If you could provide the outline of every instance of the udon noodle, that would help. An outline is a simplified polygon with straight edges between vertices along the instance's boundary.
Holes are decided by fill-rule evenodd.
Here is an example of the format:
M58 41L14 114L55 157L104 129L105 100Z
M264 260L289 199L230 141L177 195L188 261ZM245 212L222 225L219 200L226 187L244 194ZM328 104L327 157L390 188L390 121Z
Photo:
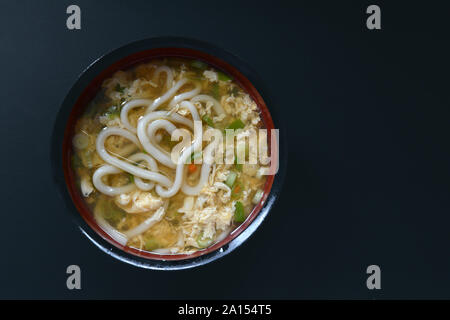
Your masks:
M224 238L245 219L262 197L265 181L264 166L237 162L219 163L214 160L219 154L218 148L228 143L221 136L233 128L233 136L248 135L249 131L261 128L263 124L256 104L246 92L228 75L202 62L178 58L151 60L125 71L119 71L103 82L101 89L77 121L73 138L72 166L78 181L81 195L92 210L95 220L104 231L121 244L147 251L169 254L189 253L208 247ZM207 142L204 137L212 127L220 134ZM243 153L248 158L248 145Z

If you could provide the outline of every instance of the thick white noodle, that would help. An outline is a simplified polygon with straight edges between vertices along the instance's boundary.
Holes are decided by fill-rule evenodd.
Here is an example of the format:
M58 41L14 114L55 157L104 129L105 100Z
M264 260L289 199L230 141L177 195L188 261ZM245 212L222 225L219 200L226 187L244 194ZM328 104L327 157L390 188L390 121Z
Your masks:
M162 207L155 211L153 215L137 226L132 229L128 230L124 232L124 235L130 239L140 234L141 234L147 230L162 219L165 213L167 206L168 202L166 202L166 204Z
M145 151L152 155L156 159L170 168L175 168L175 164L171 161L170 156L164 153L159 149L155 147L154 142L148 135L147 131L150 123L156 120L161 119L171 120L175 122L183 124L193 129L193 122L190 120L175 113L170 113L166 111L158 111L147 114L138 121L137 132L138 137L141 144Z
M136 128L132 126L130 122L129 121L128 115L129 111L137 107L143 107L143 106L147 108L153 103L153 100L147 99L137 99L128 102L123 106L120 115L120 119L125 128L129 130L134 133L136 133Z
M160 196L165 198L173 196L181 189L186 195L198 195L207 182L210 174L214 150L217 144L213 142L204 149L204 157L199 182L194 186L189 186L184 180L185 173L184 166L188 158L194 151L201 150L202 126L197 124L199 130L195 130L194 125L195 121L201 121L197 110L192 102L212 102L215 111L219 116L225 112L217 100L208 95L198 95L201 89L198 82L193 90L174 96L179 89L187 83L189 79L183 78L176 83L160 97L153 101L149 99L139 99L128 102L121 111L121 121L129 131L116 127L106 128L101 131L97 138L96 144L97 152L104 161L116 168L129 173L135 176L135 184L138 188L146 191L152 189L157 182L156 191ZM156 137L158 131L164 128L170 135L177 127L168 120L185 125L194 130L195 135L192 144L181 152L177 162L172 161L170 153L159 147ZM130 157L130 161L145 161L151 170L147 170L109 154L106 150L104 145L107 138L112 135L121 136L133 142L138 148L142 148L153 157L148 156L142 153ZM180 108L188 109L192 117L192 121L174 112L160 111L148 113L167 101L173 97L168 106L173 107L178 104ZM128 118L129 110L139 106L147 106L147 114L138 120L137 128L132 127ZM103 184L101 177L113 169L101 169L96 176L96 181L100 191L116 195L120 189L114 189ZM177 170L173 183L165 176L157 172L157 161L168 167ZM155 72L155 79L162 72L167 72L167 80L174 77L169 67L160 67ZM150 180L150 182L145 182L141 179ZM191 99L191 103L185 99Z
M126 245L126 244L128 240L127 236L117 230L110 225L104 218L101 212L100 211L99 205L98 203L94 209L94 217L100 227L110 236L115 240L122 245Z
M180 80L163 95L154 100L154 102L148 107L146 112L148 113L154 110L167 101L173 96L174 96L179 89L188 82L188 78L184 78Z
M225 112L221 104L221 103L211 96L203 94L195 96L190 100L193 102L206 102L204 103L210 102L213 104L213 108L217 115L221 115L225 114Z
M165 86L166 90L170 89L172 87L173 81L173 74L172 69L166 66L161 66L156 69L153 77L153 81L156 83L161 72L165 72L166 74L166 82Z
M177 113L175 113L168 111L156 111L147 114L139 119L138 122L138 128L140 123L142 127L146 127L150 122L155 120L158 119L163 119L170 120L174 122L184 124L184 125L189 127L189 128L193 129L193 122L190 120L182 116Z
M92 180L94 185L98 191L109 196L114 196L133 191L137 187L132 183L128 184L124 186L116 187L109 186L104 183L102 179L104 176L112 174L118 174L123 171L111 165L103 165L94 172Z
M201 86L199 82L195 83L195 88L190 91L186 92L180 94L175 96L170 102L169 104L169 108L171 108L175 106L182 101L190 99L198 95L198 92L199 94L201 90Z
M178 163L176 167L176 175L173 184L170 188L166 189L161 185L156 185L156 192L162 197L167 198L172 196L176 194L180 189L182 185L184 176L184 166L188 157L190 157L193 152L197 150L201 150L202 140L202 128L199 116L196 108L191 102L187 101L183 101L180 105L181 108L187 108L190 112L194 121L194 126L197 125L199 129L193 131L197 133L197 135L194 135L193 143L187 148L182 151L178 160Z
M158 172L158 166L156 161L150 156L146 154L142 153L136 153L129 157L130 160L136 162L141 161L145 161L150 169L152 170L150 171ZM139 177L135 177L134 180L135 185L140 189L144 191L148 191L152 189L154 186L154 182L145 182Z
M201 170L201 174L197 185L193 186L188 185L186 179L182 187L182 192L188 195L193 196L198 195L203 188L206 184L208 180L213 162L214 158L214 152L217 145L217 141L215 140L204 149L203 154L203 161Z
M160 148L156 146L156 139L155 135L158 130L163 129L171 135L173 131L177 129L175 125L168 121L163 119L157 119L152 122L148 127L147 132L147 136L149 140L149 143L145 143L145 150L161 163L170 168L175 168L175 165L172 160L169 152Z
M105 143L106 139L110 136L116 135L121 136L131 141L136 144L140 149L140 145L141 146L137 137L127 130L116 127L110 127L102 130L99 134L96 141L96 150L100 157L107 163L123 170L137 177L154 181L161 185L168 187L172 184L170 180L165 176L159 173L144 169L136 166L128 162L119 159L111 155L106 151L105 147Z

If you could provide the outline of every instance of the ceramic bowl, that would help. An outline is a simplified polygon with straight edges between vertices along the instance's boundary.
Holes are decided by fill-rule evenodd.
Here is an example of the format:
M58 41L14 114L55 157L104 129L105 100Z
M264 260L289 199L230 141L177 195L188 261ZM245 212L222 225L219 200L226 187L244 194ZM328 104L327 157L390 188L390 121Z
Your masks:
M256 75L243 61L231 54L210 44L190 39L189 38L155 38L137 41L114 50L99 58L83 71L65 98L56 120L52 140L52 162L54 177L60 193L65 201L75 221L85 235L104 252L120 260L142 268L168 270L189 268L205 264L226 255L246 241L268 215L280 191L286 162L285 143L281 137L276 145L279 152L279 170L277 174L268 176L264 189L264 195L243 223L236 228L224 239L207 248L188 254L157 254L122 245L113 239L99 227L76 186L74 174L71 168L72 140L76 120L97 93L103 81L119 70L124 70L136 65L156 58L171 57L180 57L204 61L208 64L231 75L238 84L252 97L259 107L265 128L270 129L279 128L278 120L274 115L274 108L261 81Z

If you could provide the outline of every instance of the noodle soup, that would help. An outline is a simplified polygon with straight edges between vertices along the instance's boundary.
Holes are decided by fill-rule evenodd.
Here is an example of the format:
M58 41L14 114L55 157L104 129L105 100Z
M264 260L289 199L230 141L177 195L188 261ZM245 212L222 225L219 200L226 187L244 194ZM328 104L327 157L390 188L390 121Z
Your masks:
M73 139L72 165L81 195L91 209L98 224L106 233L121 244L146 251L164 254L187 254L206 248L223 239L235 228L240 225L262 197L266 177L267 167L254 163L245 162L250 157L248 144L235 154L244 154L244 163L236 156L230 161L223 162L211 161L218 153L219 147L228 146L227 134L233 139L248 136L250 131L260 129L263 124L256 104L246 92L228 75L200 61L177 58L166 58L143 63L129 70L119 71L103 82L101 90L91 102L76 123ZM213 128L224 138L206 142L197 132L204 133ZM185 138L189 138L190 143L182 144ZM179 151L174 157L174 149Z

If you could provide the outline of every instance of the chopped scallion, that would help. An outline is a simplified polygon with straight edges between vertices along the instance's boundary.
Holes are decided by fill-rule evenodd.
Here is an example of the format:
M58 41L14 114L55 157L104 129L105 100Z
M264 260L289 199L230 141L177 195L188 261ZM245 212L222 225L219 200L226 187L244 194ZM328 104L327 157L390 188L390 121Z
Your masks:
M109 107L104 114L104 116L106 116L110 119L115 119L113 118L119 117L120 113L120 108L114 105L114 106Z
M225 182L225 184L231 188L232 188L235 182L237 177L237 173L233 171L230 171L230 172Z
M235 166L237 170L241 172L243 167L243 164L242 163L238 163L238 159L236 155L235 157Z
M79 133L75 134L72 141L75 148L80 149L84 149L88 147L89 143L89 137L84 133Z
M231 81L232 79L231 77L226 74L222 72L218 72L218 79L221 81Z
M160 244L153 238L150 238L145 241L145 247L144 245L145 250L149 250L150 251L160 248Z
M203 236L203 232L201 232L197 238L196 241L199 247L201 248L205 248L209 246L212 242L212 239L210 238L204 238Z
M125 87L121 87L119 83L117 83L115 89L115 91L122 93L124 93L124 91Z
M214 128L214 124L212 120L209 116L205 115L202 118L203 121L209 126Z
M234 129L232 130L242 129L246 126L245 125L240 119L237 119L233 121L226 129Z
M211 89L211 95L217 100L221 99L220 98L220 94L219 87L218 83L214 83Z
M252 200L252 203L256 205L257 204L259 203L262 198L263 194L263 191L260 189L258 189L255 194Z
M202 152L200 151L196 152L193 152L190 157L186 161L187 164L194 163L195 160L201 158L202 156Z
M243 204L239 201L238 200L235 204L234 220L237 222L241 223L242 222L245 220L245 216Z
M207 68L207 64L203 62L198 60L195 60L191 62L191 66L195 68L203 70Z

